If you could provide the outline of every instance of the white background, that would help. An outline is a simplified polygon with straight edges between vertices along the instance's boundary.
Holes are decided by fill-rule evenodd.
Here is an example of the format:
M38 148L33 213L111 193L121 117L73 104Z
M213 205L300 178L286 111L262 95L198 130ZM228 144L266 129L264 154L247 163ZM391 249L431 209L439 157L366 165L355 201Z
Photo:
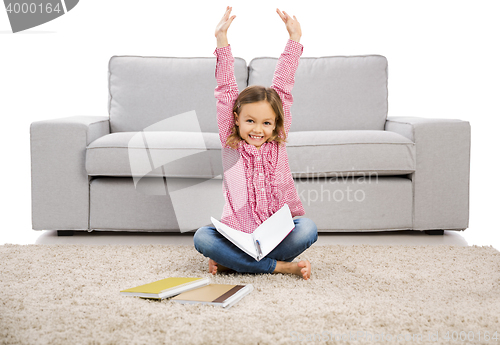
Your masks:
M490 244L499 241L497 168L500 104L500 56L498 47L500 24L496 1L349 1L218 1L166 1L82 0L75 8L60 18L13 35L5 9L0 11L0 111L3 132L1 136L2 220L0 243L16 243L16 235L39 236L31 227L31 191L29 126L34 121L80 115L107 115L107 69L110 56L117 55L212 57L216 44L214 31L228 4L234 7L232 13L237 16L229 30L228 39L235 57L242 57L249 63L252 58L262 56L279 57L288 39L286 28L276 12L277 8L297 17L302 27L303 57L378 54L386 56L389 64L389 116L411 116L460 119L471 122L472 133L470 199L470 228L463 233L476 238L475 243Z

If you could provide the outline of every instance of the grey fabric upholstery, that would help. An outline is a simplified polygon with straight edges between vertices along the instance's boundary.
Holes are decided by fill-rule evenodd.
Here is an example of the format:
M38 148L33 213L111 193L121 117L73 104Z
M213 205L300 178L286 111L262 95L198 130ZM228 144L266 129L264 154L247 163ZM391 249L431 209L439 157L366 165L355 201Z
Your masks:
M412 176L414 191L413 229L422 230L433 228L442 229L464 229L468 227L469 213L470 144L471 130L469 122L465 121L449 119L429 119L414 117L388 117L386 124L386 130L396 132L415 142L416 148L416 169Z
M113 56L109 62L109 115L111 127L110 133L140 131L149 126L167 118L190 111L195 109L202 132L218 132L217 122L212 120L216 117L216 102L214 96L214 90L217 85L214 75L216 58L143 57L139 56ZM235 57L235 75L238 86L241 91L247 86L248 72L245 60ZM183 130L177 127L168 130Z
M291 108L293 116L291 131L342 130L384 130L388 107L387 72L387 59L381 55L344 56L312 58L308 57L301 57L295 76L295 82L293 90L294 103ZM252 60L249 65L249 85L271 85L273 75L277 62L277 58L257 58Z
M92 178L91 185L91 229L107 231L153 231L186 232L210 224L210 216L221 214L224 204L224 199L222 193L222 179L209 180L192 178L188 179L178 179L172 178L165 181L161 178L147 177L140 179L136 186L132 178L108 177ZM188 182L189 186L183 185Z
M401 135L385 131L371 130L339 130L335 131L310 131L290 132L287 148L290 168L294 177L302 177L323 176L321 177L368 175L372 173L379 175L398 175L412 173L415 169L415 147L413 142Z
M32 196L32 227L36 230L50 229L85 230L89 229L89 177L85 169L85 155L87 145L102 136L109 134L109 118L105 116L76 116L66 118L33 122L30 127L31 154Z
M295 184L306 213L305 217L312 219L316 222L317 227L323 231L369 231L402 230L412 229L412 181L405 177L368 175L359 177L341 178L316 178L296 180Z
M214 178L222 175L221 147L218 133L203 133L203 143L196 143L196 133L188 132L119 132L104 136L91 143L87 148L86 165L87 173L91 176L144 176L161 177ZM287 148L292 176L297 177L352 175L375 173L382 175L395 175L412 173L415 169L415 157L414 142L394 132L382 131L308 131L306 132L290 132ZM151 162L147 157L151 155Z
M100 177L91 180L91 226L92 230L115 231L169 231L178 232L180 227L177 220L183 223L184 230L195 230L198 226L210 225L210 216L221 213L224 205L224 200L221 194L222 180L210 180L198 185L195 191L196 195L182 196L187 204L181 205L175 210L170 195L155 195L154 189L161 190L163 182L162 178L145 178L140 181L144 183L140 188L135 187L132 178L108 177ZM325 182L324 178L302 179L295 180L295 186L300 196L304 201L305 217L313 219L321 231L371 231L412 229L412 181L405 177L373 176L369 178L333 178ZM181 179L167 179L167 185ZM183 210L196 210L196 212L182 213Z
M198 133L188 132L119 132L103 136L89 145L87 149L86 164L87 173L91 176L138 176L161 177L212 178L222 174L221 147L218 133L202 133L202 143L196 143Z
M214 58L192 58L113 56L109 62L109 116L77 116L31 123L32 209L32 226L36 230L190 231L209 224L211 215L219 219L224 205L221 154L216 117ZM295 79L292 128L289 133L287 151L290 168L307 217L314 220L319 231L431 230L436 229L459 230L468 228L469 210L470 126L468 121L409 117L387 117L387 61L382 55L345 57L301 58ZM243 59L235 58L235 72L240 92L248 85L258 84L270 86L277 58L259 58L252 60L248 67Z

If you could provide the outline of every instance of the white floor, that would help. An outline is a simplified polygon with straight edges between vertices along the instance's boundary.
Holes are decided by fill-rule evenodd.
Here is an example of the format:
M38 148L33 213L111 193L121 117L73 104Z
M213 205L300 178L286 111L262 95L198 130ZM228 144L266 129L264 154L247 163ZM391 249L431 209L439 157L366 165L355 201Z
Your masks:
M340 244L345 245L371 244L376 245L438 245L443 244L447 245L468 246L477 245L481 246L490 245L500 251L500 239L487 233L470 228L464 231L445 231L443 236L428 235L423 232L411 231L348 233L320 233L316 245ZM57 231L35 231L28 228L14 232L0 234L0 245L8 243L17 244L79 244L96 245L119 244L129 245L148 244L170 244L193 245L193 233L176 234L172 233L141 233L119 232L75 232L75 236L57 236Z

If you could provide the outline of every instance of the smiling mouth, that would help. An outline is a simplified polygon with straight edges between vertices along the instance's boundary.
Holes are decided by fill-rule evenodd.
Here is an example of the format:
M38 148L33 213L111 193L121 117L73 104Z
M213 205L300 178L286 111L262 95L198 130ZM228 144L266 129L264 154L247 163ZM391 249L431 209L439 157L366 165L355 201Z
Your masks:
M263 136L257 136L249 135L250 138L254 140L259 140L263 139Z

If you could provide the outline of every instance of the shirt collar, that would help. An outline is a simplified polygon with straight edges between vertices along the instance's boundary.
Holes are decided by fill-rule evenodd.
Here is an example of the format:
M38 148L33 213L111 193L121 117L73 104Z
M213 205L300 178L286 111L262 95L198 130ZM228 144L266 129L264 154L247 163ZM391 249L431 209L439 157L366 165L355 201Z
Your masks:
M239 147L244 150L248 153L253 155L255 156L259 155L260 152L258 151L261 151L267 147L270 143L266 142L261 145L260 150L255 147L254 145L248 144L245 140L241 140L239 143Z

